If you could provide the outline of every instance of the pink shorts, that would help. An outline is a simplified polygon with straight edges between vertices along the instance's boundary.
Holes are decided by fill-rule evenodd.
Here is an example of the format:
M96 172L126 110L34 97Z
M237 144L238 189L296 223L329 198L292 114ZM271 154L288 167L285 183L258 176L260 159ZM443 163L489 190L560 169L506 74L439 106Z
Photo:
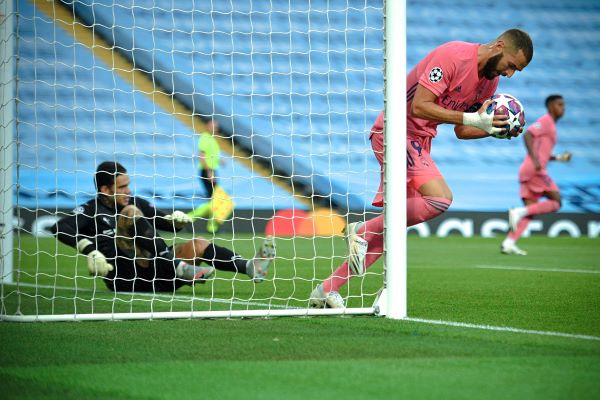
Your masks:
M408 197L412 197L411 193L415 193L420 186L431 179L442 178L442 176L429 153L431 144L431 137L425 137L415 136L407 135L407 193ZM370 139L373 151L380 165L380 184L376 195L372 203L374 206L383 207L384 201L384 148L383 144L384 138L384 133L377 131L372 131Z
M547 192L559 192L559 188L551 178L546 174L535 174L532 178L526 181L520 181L520 194L521 198L526 199L536 200L543 196Z

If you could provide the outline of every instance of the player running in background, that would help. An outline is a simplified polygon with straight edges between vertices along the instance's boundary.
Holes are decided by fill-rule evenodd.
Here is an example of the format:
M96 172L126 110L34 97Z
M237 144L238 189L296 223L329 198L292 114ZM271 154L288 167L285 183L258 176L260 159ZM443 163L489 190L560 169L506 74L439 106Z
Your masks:
M520 194L525 206L509 210L509 222L510 232L501 245L501 252L505 254L526 255L527 253L519 248L516 243L527 227L533 216L558 211L561 206L561 197L559 189L547 173L546 166L550 160L569 162L571 158L571 154L567 152L553 156L552 151L557 138L556 123L565 113L565 102L561 95L555 94L547 97L545 103L548 113L538 119L525 133L524 138L527 154L519 170ZM546 200L539 202L540 197L546 197Z
M58 240L74 248L86 256L89 273L93 276L101 276L109 289L114 291L135 292L173 292L183 285L203 282L212 276L215 269L246 274L257 283L263 281L276 252L272 237L266 238L254 259L246 260L228 249L198 237L170 248L155 230L176 232L192 220L184 213L179 210L167 215L142 198L132 196L129 186L130 180L125 168L119 163L108 161L100 164L95 174L97 197L74 209L74 214L61 218L52 229Z
M198 218L209 217L206 227L207 231L211 233L216 232L227 217L231 214L234 205L228 194L218 185L217 178L217 172L221 163L220 154L220 146L215 136L218 132L218 123L212 119L206 122L205 130L200 132L198 140L198 165L200 180L205 189L207 202L188 213L188 216L194 220Z
M518 29L509 29L491 42L482 44L453 41L440 46L432 51L409 72L407 79L407 222L410 226L432 219L447 210L452 200L452 193L430 155L431 142L437 133L437 126L442 123L455 124L455 135L460 139L477 139L504 133L505 117L487 114L485 110L498 85L500 75L510 77L527 66L534 55L532 41L527 33ZM347 231L349 258L328 278L313 290L310 301L310 306L339 308L345 305L338 291L353 275L361 276L383 253L384 218L380 215L363 223L348 224ZM381 112L372 128L370 138L373 150L381 166L380 186L372 205L383 207L384 201L383 158L384 116ZM511 136L518 136L519 132L510 132Z

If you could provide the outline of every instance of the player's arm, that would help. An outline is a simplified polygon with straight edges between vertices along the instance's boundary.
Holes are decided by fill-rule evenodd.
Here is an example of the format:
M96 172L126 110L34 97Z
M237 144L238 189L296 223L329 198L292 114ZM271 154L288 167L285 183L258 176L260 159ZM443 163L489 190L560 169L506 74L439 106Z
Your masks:
M79 234L79 230L84 230L91 223L93 223L93 217L87 214L84 209L84 212L61 218L51 229L52 233L56 236L59 241L69 246L76 248L79 252L87 257L87 264L90 275L95 276L106 276L109 272L113 270L113 266L107 262L106 257L97 249L95 243L87 237Z
M414 117L444 123L459 124L463 124L463 112L443 108L435 103L438 97L437 95L420 84L417 85L411 108L411 112Z
M463 140L478 139L490 136L487 132L475 127L464 125L455 125L454 131L457 137L458 138Z
M143 199L139 198L135 198L135 204L140 210L145 217L150 219L154 218L154 225L156 229L167 231L179 231L187 224L193 222L192 218L183 212L178 210L173 211L171 214L167 214L151 205L150 203Z
M480 129L465 125L456 125L454 129L457 138L464 140L474 139L478 139L490 136L490 135ZM508 137L509 140L512 137L516 137L522 133L523 129L522 126L516 134L511 134L511 137Z
M71 247L76 248L78 241L82 238L79 232L85 230L94 218L89 216L85 209L83 212L77 212L73 215L68 215L58 220L55 225L51 227L51 231L59 241Z
M469 113L443 108L436 103L437 95L419 83L416 89L411 108L412 115L418 118L444 123L459 125L464 125L482 131L477 133L471 129L458 131L457 135L465 135L460 139L472 139L486 137L492 134L498 134L506 131L502 127L506 125L507 116L486 114L485 110L490 103L488 99L477 112Z
M538 171L541 169L541 165L538 158L534 148L533 139L533 135L529 130L525 133L524 138L525 146L527 150L528 154L532 161L534 166L535 170Z

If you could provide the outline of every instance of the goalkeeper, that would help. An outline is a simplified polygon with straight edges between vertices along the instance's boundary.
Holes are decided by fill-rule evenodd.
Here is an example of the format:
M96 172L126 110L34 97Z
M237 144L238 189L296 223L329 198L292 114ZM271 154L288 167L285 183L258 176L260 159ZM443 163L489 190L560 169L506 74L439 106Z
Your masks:
M192 220L180 210L167 215L142 198L131 196L130 180L126 170L120 163L106 161L98 166L95 175L97 197L74 209L74 214L62 218L51 229L60 241L75 248L87 257L87 264L90 275L102 277L108 288L113 291L136 292L173 292L182 286L203 283L214 274L215 269L246 274L256 282L262 282L275 255L274 241L270 236L265 239L255 258L247 260L228 249L201 238L195 238L170 248L155 230L176 232Z
M220 226L231 213L234 205L228 194L217 184L217 172L221 162L220 155L220 148L218 143L214 136L218 131L218 123L211 119L206 123L205 130L199 134L198 145L198 156L199 160L198 164L200 180L205 190L207 202L188 213L188 215L192 220L209 216L207 223L206 230L210 233L217 232Z

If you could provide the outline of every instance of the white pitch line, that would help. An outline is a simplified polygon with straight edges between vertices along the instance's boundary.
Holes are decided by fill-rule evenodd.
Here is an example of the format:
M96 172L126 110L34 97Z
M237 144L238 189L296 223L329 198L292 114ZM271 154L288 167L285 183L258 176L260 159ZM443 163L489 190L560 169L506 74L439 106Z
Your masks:
M497 326L482 325L458 322L435 320L431 320L407 317L407 318L402 319L406 321L445 326L457 327L495 331L517 333L533 335L553 336L577 339L600 341L600 336L585 335L566 333L562 332L548 331L530 330L518 328Z
M514 266L492 265L476 265L475 268L484 269L514 270L523 271L546 272L574 273L600 274L599 270L572 269L550 268L526 267Z
M518 328L483 325L449 321L433 320L407 317L401 320L412 322L437 325L495 331L525 334L561 337L576 339L600 341L600 336L573 334L561 332L549 331L530 330ZM241 305L252 305L265 307L297 309L296 308L264 303L252 303L248 302L232 301L224 299L215 299L197 298L193 297L194 300L209 302L227 303ZM19 286L50 289L71 290L75 292L75 288L70 287L66 287L20 283ZM192 299L191 297L180 295L149 294L143 293L135 293L139 295L157 297L172 298L188 300ZM76 291L93 292L93 290L85 288L78 288ZM11 284L3 283L7 286L17 286L17 284ZM131 294L129 293L116 292L123 294Z

